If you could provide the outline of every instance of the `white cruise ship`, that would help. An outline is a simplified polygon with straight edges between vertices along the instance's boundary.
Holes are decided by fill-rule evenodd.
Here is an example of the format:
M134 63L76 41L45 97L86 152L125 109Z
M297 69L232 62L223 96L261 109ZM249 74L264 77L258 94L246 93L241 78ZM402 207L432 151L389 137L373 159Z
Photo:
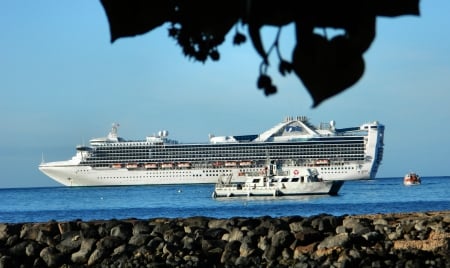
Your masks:
M262 133L253 135L229 136L217 136L209 135L209 143L182 143L169 139L167 131L160 131L157 135L149 136L144 140L125 140L117 135L118 124L113 124L112 129L106 137L92 139L89 146L77 146L75 155L70 160L54 162L41 163L38 169L56 181L67 186L99 186L173 184L216 183L221 176L232 176L235 182L245 182L246 175L263 171L268 159L288 174L296 175L300 167L315 167L323 180L351 180L374 179L382 159L384 126L376 121L356 127L337 129L334 121L313 126L305 116L289 117Z

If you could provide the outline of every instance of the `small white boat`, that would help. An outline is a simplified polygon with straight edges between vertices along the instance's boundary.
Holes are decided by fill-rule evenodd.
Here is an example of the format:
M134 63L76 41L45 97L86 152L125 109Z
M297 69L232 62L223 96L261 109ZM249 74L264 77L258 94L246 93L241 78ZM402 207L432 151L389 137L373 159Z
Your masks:
M404 176L404 185L408 185L406 186L413 185L419 185L421 184L421 180L420 176L416 173L412 172L408 173Z
M301 169L295 174L291 175L283 174L279 171L276 173L272 171L277 167L275 165L271 165L268 172L266 170L263 175L253 176L247 176L245 183L231 183L232 177L231 175L224 179L220 178L212 194L213 198L222 197L249 196L275 196L298 195L336 195L345 181L323 181L318 177L318 173L316 169L306 168Z

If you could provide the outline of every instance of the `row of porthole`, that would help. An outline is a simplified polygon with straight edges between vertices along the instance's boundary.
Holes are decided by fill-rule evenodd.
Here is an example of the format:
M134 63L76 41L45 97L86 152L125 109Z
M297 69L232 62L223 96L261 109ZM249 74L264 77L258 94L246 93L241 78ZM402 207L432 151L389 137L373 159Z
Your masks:
M161 176L155 175L151 175L153 176L135 176L117 177L98 177L98 179L103 179L101 180L108 179L140 179L159 178L173 178L173 176L167 175ZM208 174L205 176L210 177L217 177L223 175L232 175L230 174ZM195 177L201 177L201 175L197 174L192 175Z
M342 170L346 169L344 170L351 169L355 169L355 167L335 167L333 168L321 168L321 170Z
M342 170L340 171L325 171L321 173L325 174L329 174L342 173L346 173L349 171Z

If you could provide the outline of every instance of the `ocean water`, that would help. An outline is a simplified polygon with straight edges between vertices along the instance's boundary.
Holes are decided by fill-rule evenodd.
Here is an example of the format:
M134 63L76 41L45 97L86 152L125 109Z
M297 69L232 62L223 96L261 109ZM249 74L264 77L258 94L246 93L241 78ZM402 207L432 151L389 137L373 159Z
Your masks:
M23 222L46 222L51 220L66 221L79 219L84 220L99 220L136 218L140 219L161 218L174 218L196 216L205 216L217 218L270 216L274 217L298 215L303 216L310 216L324 213L333 215L386 213L403 212L420 212L450 210L450 176L443 177L423 177L421 186L403 186L403 178L382 178L366 181L346 181L337 196L261 197L212 199L213 185L180 185L105 187L78 187L74 188L62 187L0 189L0 222L14 223Z

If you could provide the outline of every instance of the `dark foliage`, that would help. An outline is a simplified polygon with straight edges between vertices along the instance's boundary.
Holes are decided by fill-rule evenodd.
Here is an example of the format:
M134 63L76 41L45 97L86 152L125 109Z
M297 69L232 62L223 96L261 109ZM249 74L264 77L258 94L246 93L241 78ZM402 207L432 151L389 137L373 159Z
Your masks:
M374 40L376 31L376 17L381 16L394 17L404 15L419 15L419 0L270 0L249 1L245 0L224 0L220 1L202 0L132 0L128 1L118 0L101 0L109 22L112 42L122 37L128 37L146 33L169 22L168 36L176 40L186 57L205 63L208 58L214 61L220 60L219 45L223 43L228 32L240 23L248 26L248 34L256 51L261 57L260 75L257 85L259 89L264 89L265 95L275 94L277 90L267 73L270 53L275 49L279 59L279 71L283 76L294 72L300 79L313 98L315 107L325 100L341 92L355 84L363 75L365 67L363 56ZM281 28L291 23L295 23L297 42L290 61L283 59L278 48L279 35ZM260 30L265 25L276 26L280 29L272 46L266 51L261 41ZM329 39L314 32L318 28L342 29L344 34ZM232 43L238 45L246 42L247 38L237 28Z

